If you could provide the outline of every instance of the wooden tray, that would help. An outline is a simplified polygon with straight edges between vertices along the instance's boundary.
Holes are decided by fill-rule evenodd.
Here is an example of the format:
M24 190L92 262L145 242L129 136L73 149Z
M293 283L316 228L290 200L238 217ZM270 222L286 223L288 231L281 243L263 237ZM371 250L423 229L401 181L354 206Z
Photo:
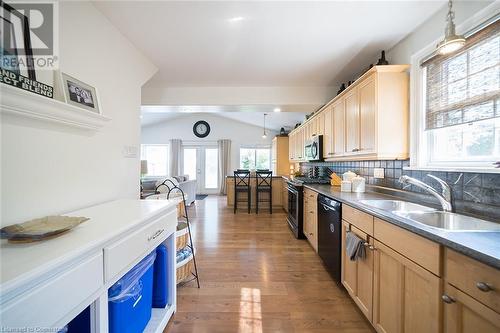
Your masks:
M10 225L0 229L0 238L7 239L11 242L28 242L39 241L55 237L70 230L89 219L85 217L55 216L46 216L46 217L35 219L19 224Z

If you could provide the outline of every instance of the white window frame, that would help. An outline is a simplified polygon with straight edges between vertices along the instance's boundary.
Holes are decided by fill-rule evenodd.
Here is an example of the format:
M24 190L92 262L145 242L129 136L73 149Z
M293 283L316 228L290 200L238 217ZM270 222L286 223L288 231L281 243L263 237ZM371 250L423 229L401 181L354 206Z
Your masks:
M147 179L157 179L169 177L168 172L169 174L169 160L170 156L169 155L170 153L169 148L169 144L167 143L150 144L146 143L141 143L140 148L140 159L142 159L142 155L143 147L146 146L166 146L167 150L167 154L166 163L167 166L166 175L146 175L142 178Z
M428 139L425 130L425 80L423 80L423 70L420 65L424 59L428 58L435 50L437 43L445 37L444 34L421 50L411 56L410 86L410 166L404 169L417 170L439 170L446 171L500 173L500 170L493 167L473 166L434 165L428 165ZM463 33L471 30L478 26L490 18L500 13L500 3L495 2L481 10L461 24L457 26L457 33ZM443 28L445 23L443 19Z
M269 149L269 170L272 170L272 146L270 145L241 145L238 150L238 168L240 168L241 150L242 149Z

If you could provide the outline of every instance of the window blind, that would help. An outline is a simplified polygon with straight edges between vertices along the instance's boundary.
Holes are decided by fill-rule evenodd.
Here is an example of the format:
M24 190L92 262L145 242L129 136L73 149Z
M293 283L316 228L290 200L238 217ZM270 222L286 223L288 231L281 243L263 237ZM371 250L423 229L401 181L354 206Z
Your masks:
M455 53L443 56L441 55L433 57L421 64L425 70L426 96L426 130L463 124L496 117L500 117L500 21L496 21L468 38L464 47Z

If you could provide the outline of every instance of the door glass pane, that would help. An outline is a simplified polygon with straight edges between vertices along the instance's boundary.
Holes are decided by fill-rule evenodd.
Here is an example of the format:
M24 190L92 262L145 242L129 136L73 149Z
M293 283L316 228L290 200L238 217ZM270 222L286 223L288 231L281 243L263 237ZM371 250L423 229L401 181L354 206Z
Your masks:
M189 179L191 180L195 180L197 175L196 170L197 172L197 149L195 148L184 148L183 167L183 174L185 175L189 175Z
M214 189L218 188L218 148L206 148L205 151L205 189Z

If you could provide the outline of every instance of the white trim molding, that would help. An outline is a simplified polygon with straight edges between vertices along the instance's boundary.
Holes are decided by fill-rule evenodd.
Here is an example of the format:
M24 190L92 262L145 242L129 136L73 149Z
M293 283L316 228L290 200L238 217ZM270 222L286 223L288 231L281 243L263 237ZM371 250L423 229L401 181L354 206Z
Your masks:
M422 135L425 123L424 114L422 111L424 104L424 83L422 79L423 71L420 65L424 59L428 58L431 54L435 52L437 43L445 36L443 35L422 49L411 56L410 83L410 166L406 169L413 170L437 170L450 171L473 172L484 172L497 173L499 169L482 167L461 167L455 166L445 167L425 165L425 158L428 144L426 136ZM484 22L500 13L500 2L495 2L481 10L459 25L457 27L457 33L463 34L475 28Z
M103 127L111 119L99 114L53 99L48 98L13 87L3 84L0 88L0 111L2 115L7 114L15 116L45 121L80 129L96 131Z

